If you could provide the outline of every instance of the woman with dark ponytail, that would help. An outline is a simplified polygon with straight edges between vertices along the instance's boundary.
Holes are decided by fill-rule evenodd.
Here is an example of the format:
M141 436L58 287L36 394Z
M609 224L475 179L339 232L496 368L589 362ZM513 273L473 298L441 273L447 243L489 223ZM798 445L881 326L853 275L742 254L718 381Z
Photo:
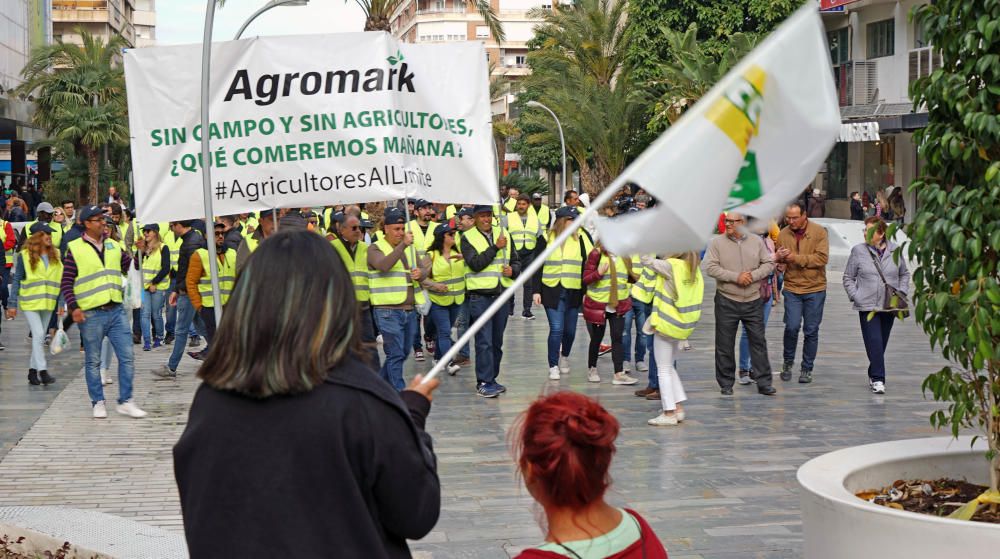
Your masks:
M594 400L575 392L559 392L535 401L521 417L512 433L513 449L520 473L530 494L544 509L547 521L545 543L520 553L519 559L569 558L576 559L667 559L666 550L646 521L636 511L613 507L605 502L604 496L610 484L609 471L619 430L618 420Z

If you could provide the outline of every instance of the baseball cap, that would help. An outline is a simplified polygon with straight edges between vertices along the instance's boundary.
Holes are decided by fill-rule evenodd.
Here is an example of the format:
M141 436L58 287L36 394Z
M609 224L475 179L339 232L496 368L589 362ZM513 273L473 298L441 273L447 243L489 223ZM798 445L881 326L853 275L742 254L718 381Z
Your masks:
M54 213L54 208L50 203L46 202L40 202L36 208L36 212Z
M575 207L569 206L563 206L556 210L556 218L569 218L574 219L579 216L579 211Z
M432 203L425 199L418 199L414 200L414 209L420 209L420 208L432 205Z
M374 228L374 224L371 220L367 219L363 219L361 220L360 221L360 226L365 229L370 229Z
M263 210L258 213L258 219L271 218L273 218L275 211L275 209L271 208L272 209L267 209Z
M30 234L34 234L40 232L51 234L53 230L47 223L43 222L35 222L29 229Z
M435 237L443 237L447 233L456 231L449 223L446 222L439 225L435 228L434 233Z
M334 222L339 223L343 223L345 216L344 212L340 211L339 212L335 212L331 214L331 221Z
M476 205L473 209L472 213L475 215L482 213L492 213L493 211L492 206L488 205Z
M142 230L145 231L154 231L159 232L160 228L158 224L154 223L150 223L143 226Z
M385 225L402 224L406 222L404 212L396 208L387 208L384 212L383 217L383 221Z
M542 193L536 192L532 195L532 198L536 200L539 200L543 199L543 195L541 194Z
M463 207L456 212L455 217L460 217L465 216L474 217L474 212L472 208L467 208Z
M80 210L80 220L85 221L94 217L99 216L103 216L104 212L100 207L91 205L93 206L86 206Z

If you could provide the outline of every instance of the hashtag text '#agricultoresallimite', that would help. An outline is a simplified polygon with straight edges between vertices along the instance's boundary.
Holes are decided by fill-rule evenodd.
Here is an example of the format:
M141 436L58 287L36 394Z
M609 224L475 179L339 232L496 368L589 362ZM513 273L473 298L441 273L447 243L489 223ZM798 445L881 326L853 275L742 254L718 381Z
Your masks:
M344 189L388 187L413 184L427 188L432 187L432 177L430 173L417 168L406 169L391 165L372 167L370 171L332 175L318 175L304 172L301 177L289 178L277 178L270 176L263 180L242 182L237 179L230 181L217 181L215 188L216 200L239 199L255 202L264 197L273 197L278 195L301 194L315 192L326 192Z

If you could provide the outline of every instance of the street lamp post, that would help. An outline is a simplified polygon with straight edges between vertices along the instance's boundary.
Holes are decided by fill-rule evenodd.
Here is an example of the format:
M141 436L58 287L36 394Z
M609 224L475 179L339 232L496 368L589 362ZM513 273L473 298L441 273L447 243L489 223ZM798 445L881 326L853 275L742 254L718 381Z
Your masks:
M213 298L215 302L214 311L217 325L221 323L222 301L218 275L217 253L214 237L214 216L211 186L211 155L209 142L210 74L211 51L214 17L217 0L207 0L203 40L201 87L201 127L202 133L201 142L203 197L206 219L207 248L209 256L209 267ZM251 22L264 12L275 7L285 5L301 6L306 4L309 0L272 0L252 15L241 27L236 36L237 40Z
M541 108L548 112L554 119L557 125L559 131L562 153L562 192L564 196L566 192L567 167L566 162L566 150L563 129L560 121L556 114L549 108L543 104L537 101L527 101L526 106Z

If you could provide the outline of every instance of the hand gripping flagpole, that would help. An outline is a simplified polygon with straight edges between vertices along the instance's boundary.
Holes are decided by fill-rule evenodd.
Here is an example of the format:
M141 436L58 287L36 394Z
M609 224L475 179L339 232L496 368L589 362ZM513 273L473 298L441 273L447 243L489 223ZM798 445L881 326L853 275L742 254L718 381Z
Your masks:
M490 321L494 314L504 309L507 302L544 264L545 260L568 239L575 232L583 226L587 218L609 202L627 181L624 175L620 175L591 202L590 206L538 255L527 269L521 271L517 279L490 305L482 316L474 322L452 347L442 357L423 378L422 383L426 383L438 375L441 371L475 335L480 330Z

